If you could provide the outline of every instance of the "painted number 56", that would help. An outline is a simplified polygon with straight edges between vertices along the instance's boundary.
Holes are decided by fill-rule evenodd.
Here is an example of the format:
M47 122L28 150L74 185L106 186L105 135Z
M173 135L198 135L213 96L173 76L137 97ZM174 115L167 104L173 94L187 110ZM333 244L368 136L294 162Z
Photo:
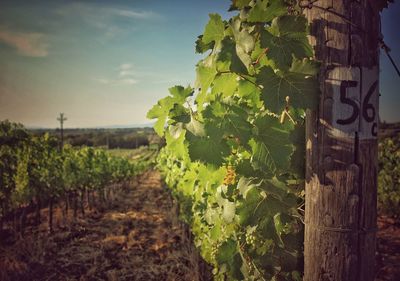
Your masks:
M340 87L340 102L349 106L352 107L351 114L348 118L342 119L337 119L337 124L343 125L347 125L352 123L356 121L360 114L360 109L357 103L352 99L347 97L347 88L357 87L359 82L346 80L341 82ZM376 89L378 85L378 81L375 81L370 87L362 103L361 112L362 117L368 124L373 122L372 126L371 131L372 136L377 136L377 124L375 121L376 113L375 104L370 103L370 99Z

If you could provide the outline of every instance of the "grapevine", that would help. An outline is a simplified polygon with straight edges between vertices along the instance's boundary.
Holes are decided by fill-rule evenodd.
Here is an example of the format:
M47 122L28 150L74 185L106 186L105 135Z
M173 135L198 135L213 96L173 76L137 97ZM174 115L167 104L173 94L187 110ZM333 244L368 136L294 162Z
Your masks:
M156 119L155 129L158 134L165 137L166 143L158 158L158 164L172 193L180 203L182 219L190 225L195 238L195 243L204 259L212 265L215 280L301 280L303 236L302 217L299 210L303 202L304 168L305 145L304 140L304 121L306 109L315 109L320 89L317 78L319 63L313 60L313 50L308 41L308 24L295 1L273 0L233 0L230 10L237 13L228 20L223 20L219 14L211 14L203 34L196 40L196 51L206 55L196 66L197 77L193 87L176 86L169 89L170 95L160 100L148 113L149 118Z
M21 224L13 230L23 233L26 210L35 205L36 211L36 221L40 222L40 209L48 204L50 209L49 222L49 231L52 232L52 208L54 203L64 200L67 210L71 204L74 210L74 218L78 214L78 203L83 216L85 210L84 205L85 201L91 207L95 198L94 192L105 202L107 193L112 186L122 185L147 169L152 163L156 151L150 151L135 161L120 157L109 155L105 150L88 147L74 148L68 145L64 147L63 152L59 150L58 141L47 134L40 136L31 135L20 125L6 121L1 121L0 127L0 234L6 220L21 213Z

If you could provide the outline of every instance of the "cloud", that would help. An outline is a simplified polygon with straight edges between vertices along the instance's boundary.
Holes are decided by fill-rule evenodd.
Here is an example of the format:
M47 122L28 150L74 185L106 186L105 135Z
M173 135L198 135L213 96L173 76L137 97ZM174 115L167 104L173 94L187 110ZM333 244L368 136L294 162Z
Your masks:
M173 77L169 77L164 73L157 73L157 71L146 71L142 69L137 69L133 64L129 62L125 62L114 68L113 72L117 72L112 76L117 77L113 79L97 78L92 79L102 84L120 84L131 85L139 83L139 80L147 80L151 79L150 83L155 84L167 84L178 83L183 80Z
M135 73L133 70L133 65L130 63L124 63L119 65L116 69L119 73L116 73L117 78L113 79L97 78L92 79L102 84L108 84L108 85L112 84L129 85L133 85L138 83L138 81L135 77Z
M122 71L126 71L130 69L132 69L132 64L128 63L123 63L125 64L121 64L119 67L120 70Z
M130 76L134 76L135 74L133 71L129 70L122 70L119 72L119 76L122 77Z
M119 77L131 77L135 76L135 70L134 72L132 64L128 63L123 63L125 64L121 64L118 68L119 73Z
M72 22L95 29L94 32L101 32L100 37L97 39L103 44L116 38L126 36L132 32L136 31L137 27L134 23L138 22L151 21L162 19L162 16L150 10L141 10L119 5L118 7L110 1L106 1L102 3L94 2L90 3L86 2L65 1L67 2L54 11L57 16L61 17L68 22Z
M132 78L128 78L120 79L122 78L113 79L97 78L93 78L93 80L98 82L102 84L109 85L133 85L138 83L138 81Z
M0 28L0 42L16 49L18 53L25 56L36 57L46 57L48 54L48 45L45 41L45 35L40 33L16 32L11 31L4 28Z
M110 24L112 25L116 22L114 21L122 18L128 20L153 20L162 18L160 15L152 11L141 10L137 10L129 8L117 8L110 6L106 4L94 3L71 2L61 7L61 8L56 11L57 14L64 17L69 18L72 16L77 17L89 24L96 27L101 29L105 29L109 28Z
M124 79L120 79L116 80L119 84L123 84L132 85L137 83L138 82L134 79L130 78L126 78Z
M160 16L159 15L151 11L139 11L124 9L109 9L106 11L116 16L124 17L128 18L137 19L152 19L157 18Z

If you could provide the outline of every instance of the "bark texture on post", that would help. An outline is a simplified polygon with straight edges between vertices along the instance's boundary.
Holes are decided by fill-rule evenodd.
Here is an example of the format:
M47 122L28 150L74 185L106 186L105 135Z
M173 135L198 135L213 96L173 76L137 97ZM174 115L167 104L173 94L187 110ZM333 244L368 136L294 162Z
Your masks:
M379 94L379 12L372 8L368 0L315 0L304 12L309 21L311 30L310 42L315 48L316 58L322 62L320 77L321 93L319 108L316 112L307 112L307 140L305 232L305 281L374 281L375 238L376 233L377 155L378 98Z

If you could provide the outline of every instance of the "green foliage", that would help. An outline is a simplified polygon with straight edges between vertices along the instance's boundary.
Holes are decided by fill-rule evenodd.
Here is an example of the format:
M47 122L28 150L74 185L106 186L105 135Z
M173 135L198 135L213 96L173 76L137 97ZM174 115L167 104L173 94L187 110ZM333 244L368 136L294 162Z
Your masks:
M195 88L179 88L188 94L179 99L169 96L161 100L148 113L149 118L158 118L155 128L158 134L166 137L166 146L159 155L158 164L172 193L180 203L182 219L190 224L196 244L205 260L214 266L215 280L301 280L303 236L303 228L298 208L303 203L302 192L304 157L304 111L315 107L318 99L319 89L316 75L319 71L319 64L312 60L313 53L307 39L308 27L306 19L299 13L294 1L274 0L233 0L231 10L239 13L227 21L212 13L203 33L196 41L196 51L202 53L208 52L206 57L197 64Z
M396 218L400 218L400 135L397 136L383 139L379 144L379 163L378 186L378 207L380 211L388 215Z
M46 134L39 136L32 136L20 125L3 120L0 124L0 218L24 204L28 203L33 200L42 201L63 196L67 193L81 193L87 190L101 191L108 185L125 181L135 176L152 164L156 151L140 149L141 153L134 159L115 156L101 149L96 149L89 147L85 147L77 149L68 145L64 147L63 152L59 150L58 140Z

